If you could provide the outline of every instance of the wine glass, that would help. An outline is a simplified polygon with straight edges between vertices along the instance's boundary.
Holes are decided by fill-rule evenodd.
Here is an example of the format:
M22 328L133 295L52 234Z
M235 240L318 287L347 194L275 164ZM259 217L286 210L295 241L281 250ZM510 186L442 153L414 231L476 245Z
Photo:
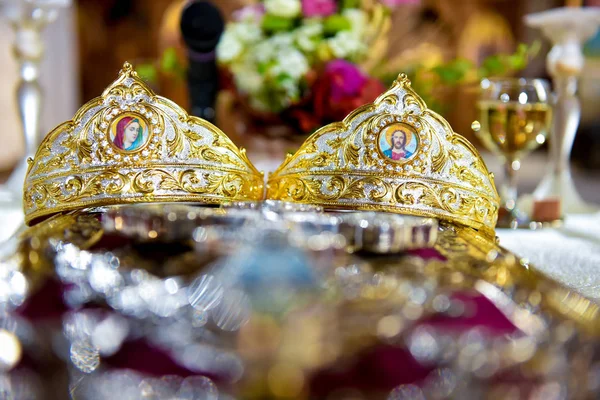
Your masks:
M545 142L550 128L552 119L551 96L548 82L542 79L508 78L497 79L491 78L481 80L480 86L481 92L477 106L479 113L479 121L474 121L472 127L478 137L487 149L501 157L504 163L505 177L501 190L501 197L502 201L498 226L515 228L521 224L528 222L528 217L517 208L517 172L520 168L522 158L537 147Z

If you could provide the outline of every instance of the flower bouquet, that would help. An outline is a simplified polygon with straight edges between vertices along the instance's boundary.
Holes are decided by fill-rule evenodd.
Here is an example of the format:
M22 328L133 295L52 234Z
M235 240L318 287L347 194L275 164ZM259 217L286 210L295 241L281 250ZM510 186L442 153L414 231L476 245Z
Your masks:
M232 22L228 24L217 49L217 61L226 70L227 81L246 110L255 118L268 122L279 121L292 125L298 133L307 133L331 121L339 120L356 107L374 100L385 88L382 83L367 73L384 56L387 46L387 34L390 24L389 6L396 1L380 2L360 0L265 0L237 11Z

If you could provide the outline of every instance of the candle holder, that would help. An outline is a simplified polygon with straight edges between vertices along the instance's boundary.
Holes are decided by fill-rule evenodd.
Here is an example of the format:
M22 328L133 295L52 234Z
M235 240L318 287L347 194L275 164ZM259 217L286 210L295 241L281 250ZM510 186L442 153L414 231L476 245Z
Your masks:
M541 199L556 197L562 201L562 214L593 212L594 207L585 203L578 194L571 176L569 158L581 116L581 106L576 94L577 82L583 68L584 60L582 44L595 34L600 24L600 8L563 7L525 16L526 25L539 29L554 44L547 56L547 68L553 80L555 94L554 117L549 146L551 168L534 192L534 198Z
M23 184L27 168L27 158L33 157L41 139L39 126L43 99L43 94L39 82L39 66L45 52L42 36L43 29L57 18L59 9L67 7L71 4L71 0L0 0L0 15L4 16L11 25L15 33L14 48L14 54L19 66L20 78L16 91L17 102L25 141L25 157L18 164L6 183L0 186L0 203L3 209L16 208L21 209Z
M22 197L24 181L28 166L27 159L33 157L42 138L39 128L43 97L42 90L38 79L40 70L39 66L44 54L44 46L42 38L43 29L57 18L59 9L67 7L71 4L71 0L0 0L0 13L11 25L15 33L14 46L14 55L19 66L20 79L16 89L17 104L23 129L25 144L25 155L16 167L6 182L0 186L0 224L3 228L0 233L0 242L6 240L18 230L23 224Z

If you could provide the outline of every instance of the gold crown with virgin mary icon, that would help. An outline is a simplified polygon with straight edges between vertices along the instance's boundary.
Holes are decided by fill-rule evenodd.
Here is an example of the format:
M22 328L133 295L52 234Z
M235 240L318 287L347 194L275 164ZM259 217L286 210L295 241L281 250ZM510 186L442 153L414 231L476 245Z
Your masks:
M268 178L267 198L313 204L333 209L384 211L412 215L438 218L477 229L489 236L493 235L498 215L499 199L493 180L477 150L462 136L454 132L445 119L429 109L411 87L406 75L401 74L389 90L376 99L374 103L362 106L351 113L342 121L330 124L318 130Z
M167 99L156 95L137 75L129 63L125 63L117 80L110 85L101 96L90 101L79 110L73 119L58 126L46 136L29 164L24 186L24 205L25 219L28 225L53 214L90 207L151 202L199 202L209 204L219 204L227 201L262 200L264 177L249 161L243 149L239 149L223 132L205 120L189 115L179 106Z
M263 175L249 161L243 149L238 149L224 133L207 121L189 115L174 103L153 93L126 62L118 79L105 90L102 96L89 102L80 109L72 120L62 124L49 133L30 162L24 189L25 220L28 224L57 213L93 207L138 203L183 202L218 204L234 201L259 201L265 199ZM342 121L325 126L310 136L295 154L287 159L268 179L266 199L319 205L326 209L383 211L416 216L433 217L471 227L492 237L498 215L499 199L493 180L478 152L464 137L455 133L443 118L427 108L423 101L412 89L406 75L401 75L391 88L373 103L358 108Z

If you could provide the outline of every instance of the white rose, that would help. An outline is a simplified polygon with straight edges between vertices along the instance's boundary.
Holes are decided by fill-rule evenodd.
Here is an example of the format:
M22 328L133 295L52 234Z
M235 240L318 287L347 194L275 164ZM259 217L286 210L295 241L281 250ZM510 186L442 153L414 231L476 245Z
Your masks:
M328 44L333 54L337 58L346 58L361 54L366 50L365 44L355 35L349 31L342 31L337 33L334 37L328 39Z
M250 49L251 57L257 61L257 62L262 63L267 62L273 58L276 53L276 47L269 40L265 40L258 43Z
M276 64L272 67L270 72L274 76L285 74L295 81L297 81L307 73L309 69L309 63L305 56L299 51L294 48L290 48L286 49L282 49L277 55Z
M323 32L323 26L319 23L311 23L301 27L297 29L296 34L296 42L299 48L303 51L309 53L315 51L317 47L317 39Z
M280 86L285 92L286 99L286 103L289 105L292 101L296 100L299 98L300 92L297 82L296 82L291 79L287 79L282 82Z
M230 31L226 30L223 34L221 38L217 47L217 58L220 62L225 63L230 63L235 59L241 54L243 50L243 46L239 39Z
M343 11L343 16L347 18L350 22L351 26L351 32L357 37L361 38L364 34L366 29L367 23L367 15L365 11L358 9L347 9Z
M230 31L243 43L255 43L261 40L263 36L261 28L257 25L252 23L235 23L230 25Z
M265 0L264 5L267 13L273 15L286 18L291 18L295 17L299 15L301 11L301 4L300 0Z
M232 68L234 75L235 84L238 89L243 93L252 95L261 91L263 87L264 81L263 77L256 69L256 65L252 64L240 64L242 65L237 65Z
M268 62L277 58L282 49L287 49L293 46L294 37L290 34L286 33L280 33L258 43L252 48L250 52L255 60L260 63Z
M294 40L294 36L290 33L278 33L270 38L269 40L272 45L277 47L280 48L284 48L291 47L293 44Z

